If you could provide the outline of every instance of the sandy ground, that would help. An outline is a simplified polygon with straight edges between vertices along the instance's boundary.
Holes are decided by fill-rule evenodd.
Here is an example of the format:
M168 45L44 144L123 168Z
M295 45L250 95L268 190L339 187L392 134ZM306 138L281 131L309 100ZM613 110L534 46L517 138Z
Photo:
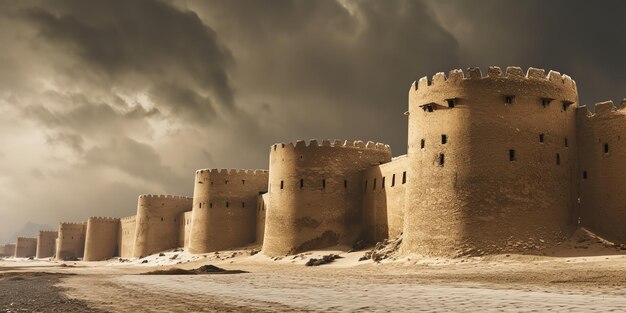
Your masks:
M543 251L537 255L518 255L514 254L462 259L432 259L413 256L379 262L359 260L365 252L323 251L273 260L260 254L251 255L251 249L221 252L217 254L192 255L179 251L172 251L142 259L125 262L114 260L99 262L61 262L13 259L0 261L0 291L11 290L12 283L22 294L50 290L48 305L42 312L64 311L55 302L74 303L77 307L68 311L151 312L277 312L292 311L359 312L432 311L540 312L549 311L572 312L626 312L626 251L591 239L576 238L557 248ZM138 275L156 269L178 268L193 269L205 264L211 264L230 270L243 270L247 273L215 275ZM335 252L343 257L330 264L314 267L303 266L308 259ZM1 292L0 304L4 312L19 312L22 307L13 299L17 295ZM32 291L24 280L13 281L3 275L30 275L41 272L65 274L36 276L51 278L47 283L36 279L30 282ZM33 305L24 304L25 311L33 311ZM10 308L4 304L13 302Z

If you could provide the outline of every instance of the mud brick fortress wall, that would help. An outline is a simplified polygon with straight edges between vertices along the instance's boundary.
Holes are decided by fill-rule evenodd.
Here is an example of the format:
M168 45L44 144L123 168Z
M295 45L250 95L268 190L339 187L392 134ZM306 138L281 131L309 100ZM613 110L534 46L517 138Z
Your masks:
M19 258L34 257L36 256L37 242L37 238L32 238L18 237L16 241L14 257Z
M37 238L36 254L36 258L45 258L54 257L56 250L56 240L58 236L58 231L40 231Z
M411 85L408 97L408 150L406 155L393 158L390 146L374 142L330 140L272 144L269 153L269 170L199 170L195 172L193 197L143 195L138 198L136 215L123 218L90 218L86 224L60 224L55 257L63 259L84 257L88 260L103 260L114 256L139 257L182 246L195 254L242 247L254 242L262 245L262 252L271 257L330 247L349 248L361 239L372 243L402 235L401 253L450 257L516 252L552 246L568 237L576 227L583 226L616 243L626 243L626 193L622 190L626 177L626 100L618 109L610 102L598 103L592 111L579 104L577 86L569 76L530 67L525 73L520 67L489 67L485 73L474 67L467 71L455 70L420 79ZM14 255L35 255L31 241L21 238ZM43 255L49 255L53 234L47 234L38 240ZM5 255L13 249L6 245Z
M243 246L254 242L256 238L256 212L257 196L267 191L268 172L264 170L246 170L206 169L196 171L192 214L191 235L189 249L192 253L203 253Z
M85 246L86 228L86 223L60 223L59 225L58 238L56 244L56 251L55 255L58 260L70 260L83 258Z
M0 245L0 256L4 256L6 257L15 255L15 244L2 244L4 245Z

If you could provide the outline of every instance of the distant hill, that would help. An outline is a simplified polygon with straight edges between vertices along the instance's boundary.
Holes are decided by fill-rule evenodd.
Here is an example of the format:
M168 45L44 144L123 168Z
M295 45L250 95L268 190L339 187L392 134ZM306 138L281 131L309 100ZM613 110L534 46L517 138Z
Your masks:
M3 238L2 242L13 243L15 242L17 237L29 237L36 238L40 230L55 230L56 227L44 224L39 224L28 222L23 225L24 226L12 235L4 238Z

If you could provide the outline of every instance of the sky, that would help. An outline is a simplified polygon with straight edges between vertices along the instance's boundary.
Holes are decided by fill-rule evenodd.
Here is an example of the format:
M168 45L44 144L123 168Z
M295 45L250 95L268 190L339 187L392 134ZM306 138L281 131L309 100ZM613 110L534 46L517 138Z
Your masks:
M409 1L293 0L249 1L124 0L90 1L81 0L25 1L0 0L0 242L28 222L53 225L63 221L84 221L90 216L128 216L134 214L138 194L171 194L192 195L194 170L202 168L267 168L269 147L274 143L316 138L370 140L390 144L395 156L406 153L407 129L407 95L410 84L420 77L457 68L481 67L485 71L488 65L534 67L557 70L576 79L582 105L608 100L620 101L626 94L626 82L624 1Z

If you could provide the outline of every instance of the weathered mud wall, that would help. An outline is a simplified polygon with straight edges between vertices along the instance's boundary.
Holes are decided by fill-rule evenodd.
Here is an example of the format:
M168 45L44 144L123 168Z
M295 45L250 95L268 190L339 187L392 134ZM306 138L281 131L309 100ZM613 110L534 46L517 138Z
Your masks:
M56 240L58 236L58 231L40 231L37 238L36 258L45 258L54 257L56 250Z
M0 245L0 256L6 256L11 257L15 255L15 244L3 244L5 245Z
M196 171L194 193L190 247L191 253L203 253L239 247L255 242L256 233L256 211L257 195L267 191L268 174L267 170L227 170L209 169Z
M431 81L424 77L410 89L409 96L409 117L408 176L403 251L429 255L452 256L517 251L529 246L540 247L558 242L568 235L576 217L572 214L576 199L577 149L575 123L575 104L578 100L576 85L570 77L551 71L546 75L544 70L530 68L525 76L518 67L509 67L504 75L498 67L490 67L487 75L483 77L479 69L471 69L466 78L461 70L451 71L447 79L442 72L434 76Z
M83 258L84 253L86 230L86 223L60 223L59 226L55 257L60 260L70 260Z
M269 206L266 212L265 237L263 243L263 253L272 256L291 254L338 245L351 246L362 234L363 215L362 204L363 198L362 173L366 168L391 161L391 149L387 145L370 142L366 144L360 141L335 141L323 140L320 145L314 139L307 146L304 141L299 141L295 144L275 144L270 149Z
M257 203L256 226L256 237L255 242L261 244L263 243L265 228L266 214L267 208L269 204L269 193L264 193L257 196Z
M87 220L84 258L85 261L96 261L105 260L119 255L119 246L118 237L120 229L120 219L116 218L96 217L92 217Z
M118 245L120 248L119 256L123 258L133 258L133 250L135 245L136 229L136 215L120 218L120 225L118 239Z
M189 197L165 195L142 195L138 197L137 218L137 224L135 240L135 245L133 251L133 257L143 257L155 253L178 247L179 237L178 239L181 214L191 210L193 198Z
M578 109L578 134L580 146L579 153L580 164L577 179L580 185L580 209L582 225L608 240L618 243L626 243L626 192L624 192L623 184L626 177L626 146L620 137L626 137L626 101L622 102L620 108L616 109L611 101L596 104L594 113L589 112L585 107Z
M37 238L32 238L18 237L16 242L15 249L15 257L20 258L35 257L36 253L37 245Z
M379 242L387 238L393 238L401 234L404 226L406 174L407 160L406 156L395 158L391 162L371 167L364 172L363 183L364 188L363 195L364 229L365 239L372 243Z
M179 241L178 246L181 247L187 248L189 247L191 227L192 216L192 212L188 211L181 214L179 229Z

